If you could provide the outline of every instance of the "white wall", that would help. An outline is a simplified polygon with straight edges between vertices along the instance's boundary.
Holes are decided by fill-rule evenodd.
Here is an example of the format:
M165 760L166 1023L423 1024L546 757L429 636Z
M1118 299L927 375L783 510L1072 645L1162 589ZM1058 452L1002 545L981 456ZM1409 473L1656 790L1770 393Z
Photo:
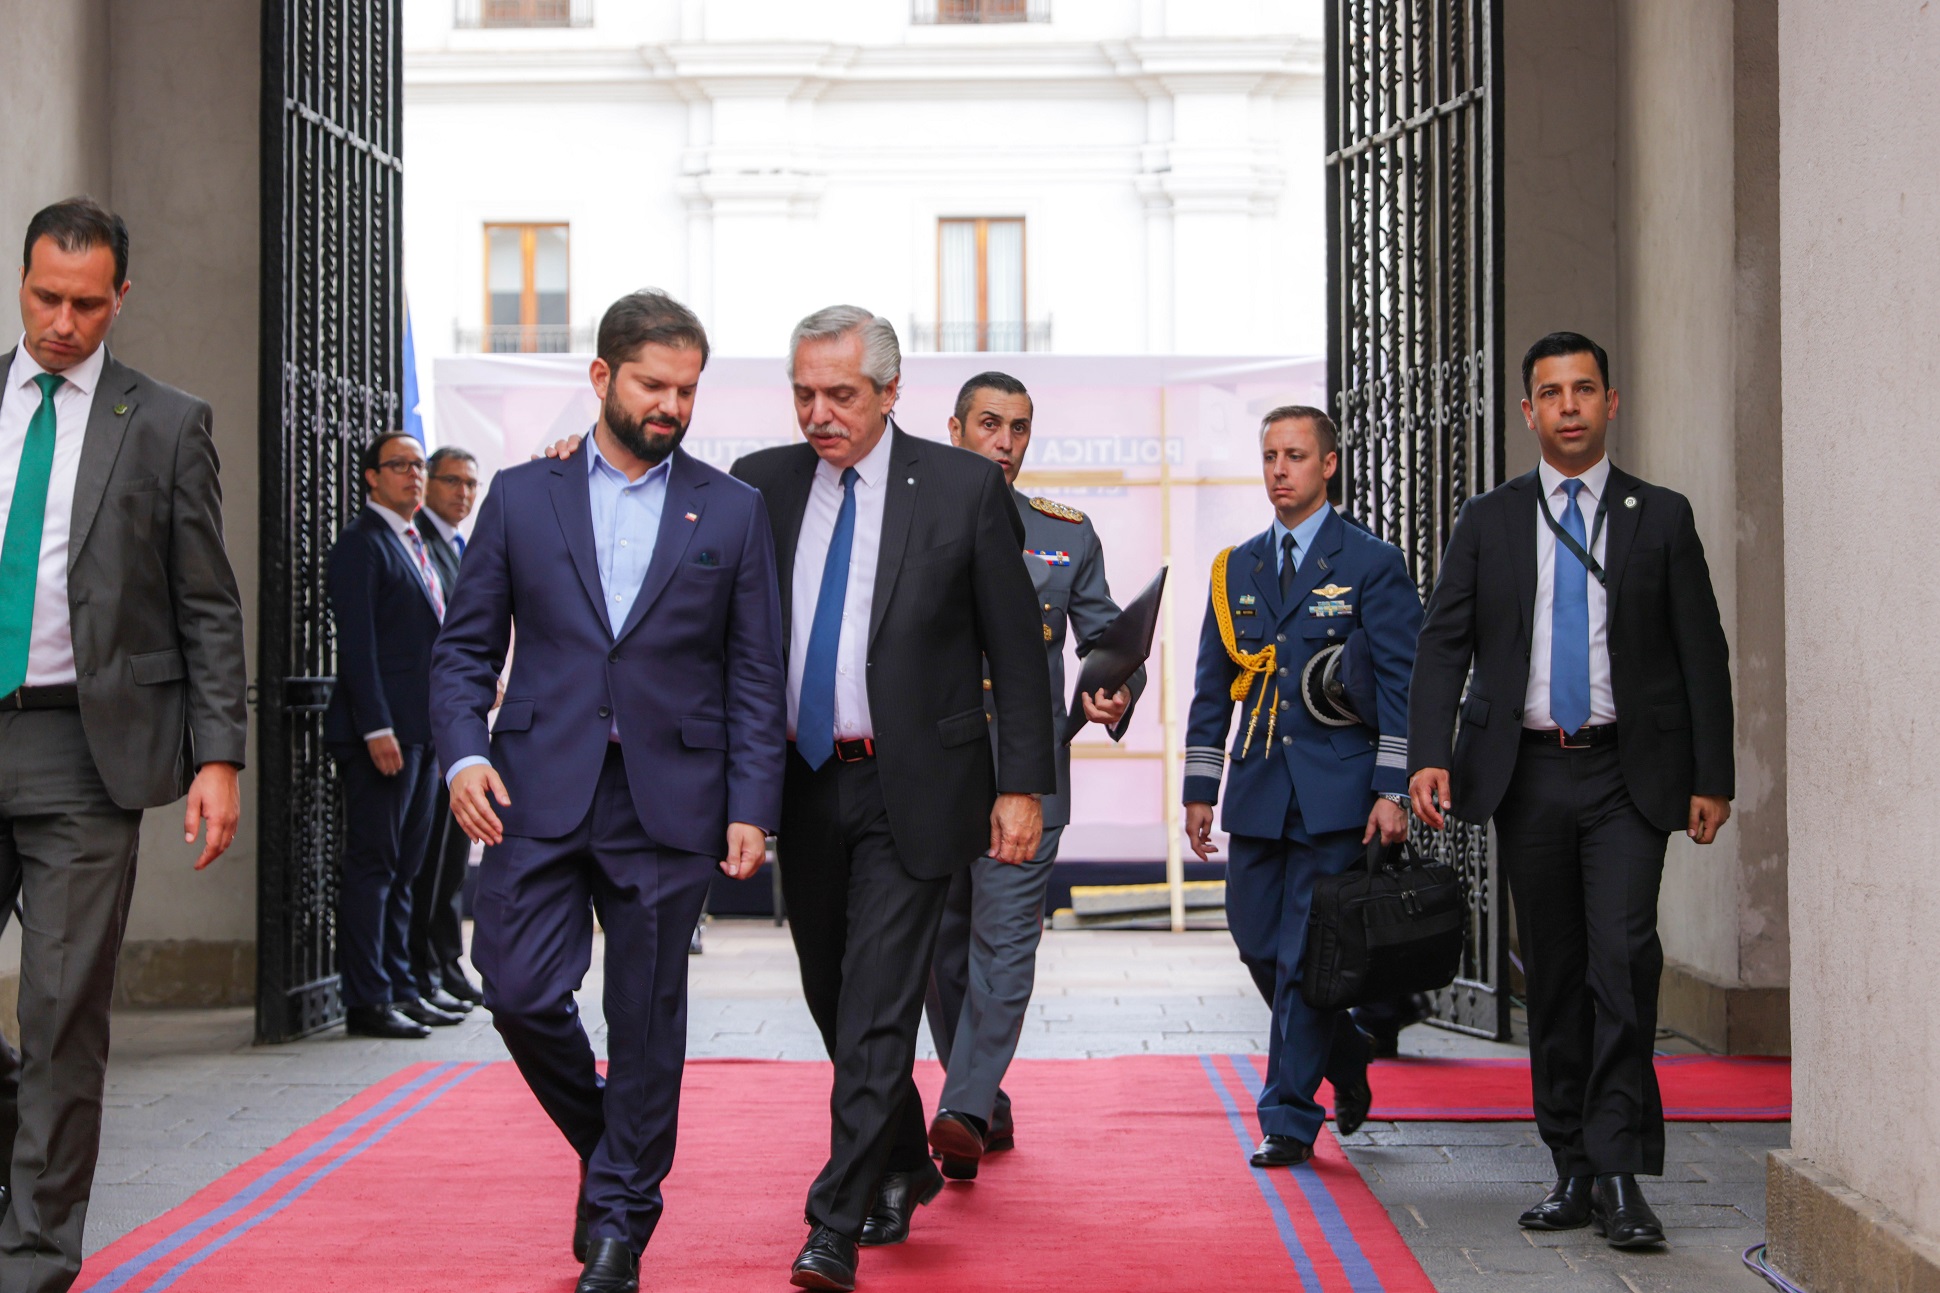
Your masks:
M1795 1151L1891 1209L1929 1239L1940 1235L1940 1028L1929 989L1940 954L1940 851L1932 823L1934 768L1939 765L1940 597L1926 568L1940 467L1928 429L1933 392L1940 383L1940 261L1932 241L1940 222L1940 6L1781 0L1779 14L1783 287L1785 556L1793 596L1787 602L1792 918Z
M453 30L450 0L406 0L406 275L421 362L453 350L453 326L482 324L484 222L570 220L573 323L590 326L613 297L649 282L675 292L699 310L722 354L777 354L798 317L836 299L866 304L906 327L936 320L938 217L1023 215L1027 221L1027 314L1053 323L1053 350L1064 353L1312 353L1324 347L1324 230L1318 0L1059 0L1052 22L979 26L912 26L908 0L816 4L713 0L647 6L595 0L591 29Z

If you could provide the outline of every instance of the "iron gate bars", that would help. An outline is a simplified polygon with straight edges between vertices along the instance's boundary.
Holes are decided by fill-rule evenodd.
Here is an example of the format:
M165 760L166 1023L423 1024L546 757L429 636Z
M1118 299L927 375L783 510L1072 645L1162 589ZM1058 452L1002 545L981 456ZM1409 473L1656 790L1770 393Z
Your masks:
M334 766L322 743L322 715L334 681L335 647L324 587L324 562L337 534L364 501L357 459L374 434L397 425L401 385L401 21L399 0L266 0L263 7L260 436L259 814L257 1039L266 1043L296 1038L329 1025L343 1014L336 965L335 910L344 814Z
M1501 306L1502 232L1501 0L1328 0L1326 91L1330 401L1342 433L1343 506L1402 550L1425 598L1461 502L1502 480ZM1505 893L1485 830L1455 826L1438 838L1418 827L1417 844L1458 865L1472 885L1473 932L1459 977L1435 1002L1436 1021L1469 1032L1506 1038L1509 1026Z

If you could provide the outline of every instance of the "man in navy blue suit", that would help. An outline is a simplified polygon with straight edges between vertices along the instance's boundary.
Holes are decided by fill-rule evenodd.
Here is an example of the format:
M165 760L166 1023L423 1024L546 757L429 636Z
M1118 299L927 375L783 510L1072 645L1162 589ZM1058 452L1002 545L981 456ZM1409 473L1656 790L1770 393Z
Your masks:
M1314 879L1346 871L1376 834L1390 844L1406 838L1407 689L1422 606L1399 549L1348 523L1328 504L1327 486L1339 463L1336 427L1321 409L1292 405L1269 411L1260 427L1263 473L1275 519L1266 531L1221 554L1202 632L1188 732L1183 784L1188 841L1200 859L1210 858L1213 807L1226 774L1223 825L1231 837L1226 912L1241 958L1272 1010L1267 1073L1257 1106L1263 1139L1250 1160L1255 1167L1295 1166L1309 1159L1325 1113L1314 1097L1323 1074L1335 1087L1337 1132L1353 1132L1370 1111L1366 1043L1345 1012L1314 1010L1298 991ZM1314 718L1301 698L1304 668L1314 656L1358 631L1364 634L1375 683L1374 722L1331 725ZM1248 685L1239 691L1240 726L1228 772L1226 747L1242 668Z
M395 431L376 438L362 456L369 503L343 532L327 560L327 589L337 630L338 679L325 720L325 741L337 760L347 808L347 827L338 904L339 960L349 1033L394 1039L428 1037L430 1026L456 1024L462 1018L419 999L408 951L413 882L431 834L437 778L428 703L431 652L445 610L444 593L414 519L424 495L426 465L417 439Z
M433 665L433 713L455 821L487 846L475 899L474 958L495 1023L532 1090L579 1157L582 1175L574 1248L584 1265L577 1293L628 1293L662 1209L660 1186L672 1163L686 1032L687 954L714 864L738 879L755 872L781 815L786 693L773 543L761 494L679 450L709 347L699 319L668 295L644 290L618 300L603 317L590 379L601 409L584 457L532 461L499 473L481 507ZM594 912L606 935L605 996L609 1068L603 1083L572 996L589 967ZM516 620L519 646L495 725L486 725Z

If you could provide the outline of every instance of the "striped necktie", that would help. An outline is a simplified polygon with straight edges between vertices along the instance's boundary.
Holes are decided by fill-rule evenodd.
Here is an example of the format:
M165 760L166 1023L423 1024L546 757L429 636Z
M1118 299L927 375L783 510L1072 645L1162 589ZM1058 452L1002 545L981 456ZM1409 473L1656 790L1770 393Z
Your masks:
M445 604L439 581L429 562L425 545L415 526L407 526L403 533L413 554L421 577L429 594L436 615L441 624L445 611Z

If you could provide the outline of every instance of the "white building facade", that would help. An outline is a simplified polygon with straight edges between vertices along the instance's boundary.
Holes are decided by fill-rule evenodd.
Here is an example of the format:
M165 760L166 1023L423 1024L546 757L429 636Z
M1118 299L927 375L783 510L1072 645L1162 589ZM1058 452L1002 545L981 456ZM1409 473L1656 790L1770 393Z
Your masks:
M721 354L780 355L796 318L835 300L864 304L895 320L909 350L1025 350L1072 354L1318 354L1325 349L1321 5L1300 0L406 0L405 277L419 358L485 350L590 350L592 326L611 299L640 285L661 285L696 308Z

